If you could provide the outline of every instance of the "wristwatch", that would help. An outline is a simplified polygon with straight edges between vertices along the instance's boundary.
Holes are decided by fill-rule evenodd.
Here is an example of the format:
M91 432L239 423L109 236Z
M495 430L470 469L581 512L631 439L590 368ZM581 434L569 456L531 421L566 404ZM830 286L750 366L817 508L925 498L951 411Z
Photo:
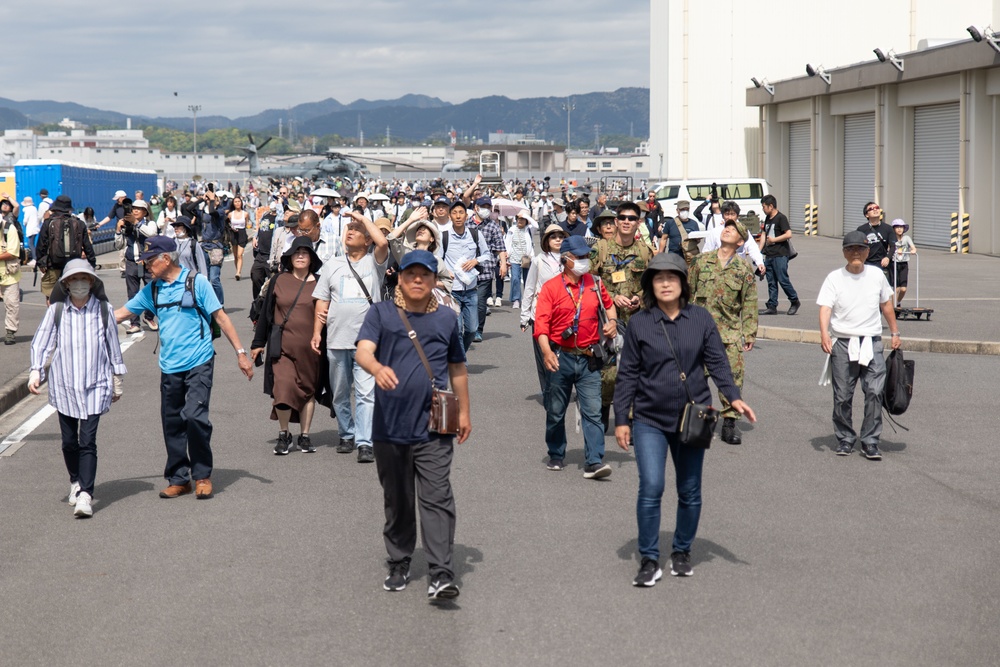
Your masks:
M893 337L897 337L901 336L900 332L892 332L891 335Z
M236 350L236 352L237 356L246 354L246 350L244 348L240 348Z

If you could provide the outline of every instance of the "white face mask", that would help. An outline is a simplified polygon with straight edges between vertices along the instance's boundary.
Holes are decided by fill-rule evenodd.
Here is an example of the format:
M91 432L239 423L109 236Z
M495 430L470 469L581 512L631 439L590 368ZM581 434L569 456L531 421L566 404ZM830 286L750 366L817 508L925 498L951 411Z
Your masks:
M175 227L174 230L175 238L180 239L184 239L188 237L186 228L180 227Z
M687 210L683 210L678 213L678 217L680 220L685 221L689 219L689 211Z
M573 262L573 266L570 271L579 278L590 271L590 260L586 259L574 258Z
M91 286L89 281L83 279L79 280L73 280L69 281L68 288L71 297L78 299L81 299L89 295Z
M476 211L477 215L481 220L485 221L489 219L493 210L486 208L477 208Z

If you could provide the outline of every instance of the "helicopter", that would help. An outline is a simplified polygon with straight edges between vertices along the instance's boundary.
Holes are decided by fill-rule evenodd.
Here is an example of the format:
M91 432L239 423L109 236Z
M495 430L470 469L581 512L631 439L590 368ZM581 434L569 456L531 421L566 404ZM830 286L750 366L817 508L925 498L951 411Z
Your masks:
M268 137L259 147L255 144L252 134L248 133L249 145L241 149L245 155L238 165L248 160L250 177L282 178L299 178L317 181L338 179L353 180L370 176L364 164L350 156L334 151L318 154L313 158L285 166L275 166L261 167L258 158L258 151L268 144L273 137ZM379 159L376 161L397 165L404 168L417 169L414 165ZM293 159L298 156L277 159L280 161Z

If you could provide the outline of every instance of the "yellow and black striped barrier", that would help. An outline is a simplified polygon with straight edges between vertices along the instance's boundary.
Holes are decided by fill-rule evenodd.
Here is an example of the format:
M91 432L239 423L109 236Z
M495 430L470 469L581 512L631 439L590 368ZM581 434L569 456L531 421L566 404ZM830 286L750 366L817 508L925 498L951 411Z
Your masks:
M958 213L954 211L951 215L950 249L950 253L958 253Z
M804 227L803 231L805 235L811 235L812 223L813 225L812 218L811 205L807 204L804 207Z
M962 230L960 246L962 254L969 254L970 223L970 219L969 214L965 213L962 218Z
M815 236L818 235L818 205L813 204L811 208L812 208L812 226L811 235Z

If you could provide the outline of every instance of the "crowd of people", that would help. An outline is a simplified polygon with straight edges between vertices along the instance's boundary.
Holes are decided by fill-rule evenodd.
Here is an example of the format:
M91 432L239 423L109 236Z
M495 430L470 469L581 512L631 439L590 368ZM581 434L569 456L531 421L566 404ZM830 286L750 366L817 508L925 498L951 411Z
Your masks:
M293 179L266 187L200 184L148 198L117 191L107 217L75 216L70 198L60 195L40 213L23 201L24 230L16 223L17 205L4 198L0 274L8 338L16 331L21 263L34 261L43 273L42 290L51 304L32 342L30 392L48 377L50 401L58 412L75 516L92 516L98 421L123 392L125 369L115 322L127 324L126 334L158 330L162 428L167 457L161 498L212 497L212 428L209 411L218 337L225 336L235 352L238 370L249 380L261 365L277 431L273 454L316 453L310 434L318 404L328 408L338 427L337 453L354 454L359 464L375 463L385 500L386 591L405 589L417 534L417 512L428 558L432 601L458 596L451 562L456 510L449 477L454 443L466 441L472 430L466 360L490 339L484 336L492 310L508 304L520 314L520 330L531 335L545 424L548 471L566 469L566 416L575 391L583 434L585 479L606 479L605 438L610 432L624 451L634 447L640 482L636 509L641 564L633 585L651 587L662 576L658 538L668 452L677 475L677 526L670 556L672 575L690 576L690 550L699 522L704 449L685 444L678 433L688 403L711 403L708 376L720 390L722 442L741 445L738 420L757 418L742 396L745 355L755 347L759 315L776 314L780 286L794 316L801 305L788 276L791 230L773 195L762 198L765 220L742 215L737 202L706 200L692 214L690 201L679 201L668 216L653 193L588 193L541 178L486 187L478 176L470 181L338 180L324 184ZM906 262L915 250L902 220L886 226L876 203L868 204L862 229L844 236L845 267L828 275L818 298L824 352L830 355L838 455L851 454L857 437L851 423L851 401L858 378L867 399L860 440L865 457L877 460L881 418L877 403L885 377L881 337L883 315L898 348L894 308L905 292ZM128 302L113 310L97 275L90 231L113 223ZM249 248L253 333L248 353L226 311L221 275L228 255L239 282ZM457 411L453 427L431 429L431 413ZM758 311L756 282L767 278L769 301Z

